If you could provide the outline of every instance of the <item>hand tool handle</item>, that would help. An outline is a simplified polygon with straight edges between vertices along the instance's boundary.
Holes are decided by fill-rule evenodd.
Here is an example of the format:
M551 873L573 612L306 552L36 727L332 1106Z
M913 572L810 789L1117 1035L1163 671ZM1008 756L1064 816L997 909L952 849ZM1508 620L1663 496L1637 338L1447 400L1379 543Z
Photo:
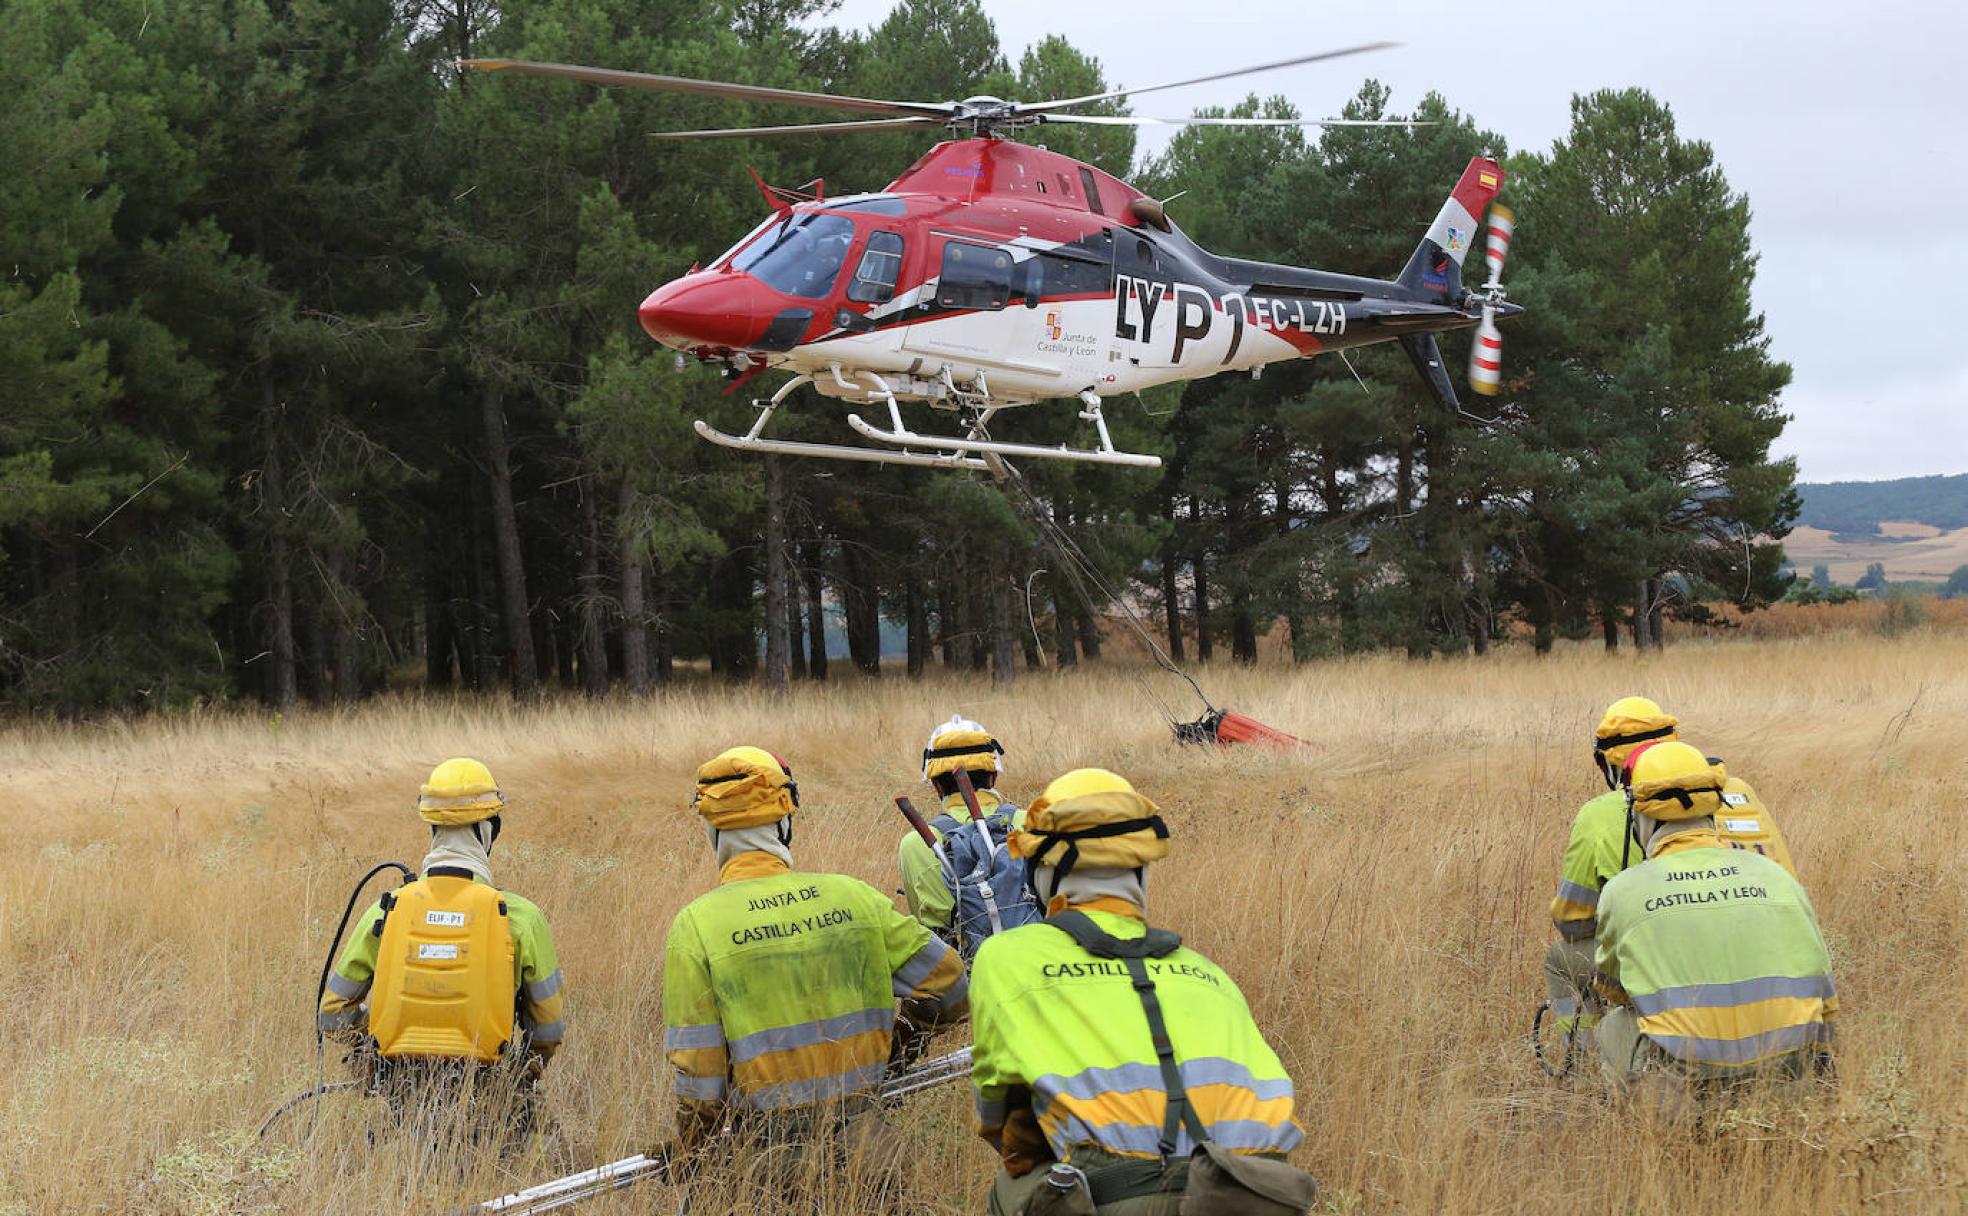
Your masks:
M894 800L897 806L912 827L932 850L936 850L939 843L938 838L920 814L914 807L911 800L906 796L896 796Z

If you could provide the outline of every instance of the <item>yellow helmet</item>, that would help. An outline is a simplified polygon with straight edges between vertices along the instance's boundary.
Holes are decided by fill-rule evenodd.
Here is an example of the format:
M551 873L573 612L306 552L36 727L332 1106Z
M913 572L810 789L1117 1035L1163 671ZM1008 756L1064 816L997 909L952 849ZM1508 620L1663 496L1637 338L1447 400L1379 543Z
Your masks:
M798 806L798 789L788 766L767 750L752 746L741 746L727 750L698 768L694 807L715 829L728 830L770 824L794 812Z
M435 768L421 788L417 808L421 817L431 825L456 826L477 823L501 812L505 801L488 767L476 759L459 757L444 761Z
M1594 731L1594 759L1611 789L1617 785L1619 772L1630 751L1637 745L1653 741L1675 739L1678 720L1649 698L1629 695L1616 701L1608 707Z
M933 731L922 753L924 779L928 780L957 771L999 773L1003 771L1001 744L981 725L954 714L950 721L939 726Z
M1137 792L1127 780L1103 768L1076 769L1053 780L1027 810L1023 825L1008 837L1012 855L1026 859L1030 869L1049 864L1056 865L1061 880L1080 863L1097 868L1132 869L1163 858L1168 853L1168 830L1154 803ZM1054 848L1063 843L1066 850L1057 861L1047 861Z
M1664 742L1651 747L1638 757L1631 770L1630 798L1634 813L1659 821L1672 822L1712 816L1720 809L1726 775L1720 766L1710 762L1699 749L1681 742Z

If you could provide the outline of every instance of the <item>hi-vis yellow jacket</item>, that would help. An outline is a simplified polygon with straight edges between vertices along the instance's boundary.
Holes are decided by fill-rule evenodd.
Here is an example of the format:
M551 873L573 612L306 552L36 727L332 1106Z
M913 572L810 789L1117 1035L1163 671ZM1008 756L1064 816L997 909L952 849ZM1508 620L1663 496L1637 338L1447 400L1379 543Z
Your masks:
M563 982L551 934L544 915L536 905L523 897L504 891L514 958L513 989L521 1026L525 1028L530 1049L544 1059L552 1055L564 1038ZM365 1000L373 983L380 939L376 931L383 910L379 900L361 916L329 981L316 1019L319 1030L341 1042L353 1041L367 1024Z
M1671 1056L1699 1073L1725 1076L1782 1054L1827 1043L1838 1006L1828 956L1813 908L1800 884L1774 859L1728 845L1713 831L1695 830L1670 837L1653 858L1611 879L1599 904L1596 963L1607 998L1632 1007L1641 1033Z
M932 1000L952 1019L964 1012L968 987L960 956L875 889L851 877L791 871L770 853L748 852L734 858L721 870L719 887L695 900L676 915L667 943L664 985L665 1049L676 1070L679 1139L684 1150L694 1148L716 1125L724 1107L771 1111L803 1107L877 1090L888 1060L897 998Z
M929 845L912 829L902 836L897 853L905 898L913 916L933 931L950 927L955 903L955 898ZM941 813L949 816L961 825L970 823L973 819L960 792L945 799ZM988 818L1006 803L991 789L977 789L976 794L980 810ZM1023 810L1018 808L1013 815L1013 827L1023 823ZM931 829L941 840L942 834L932 822Z
M1629 867L1642 861L1645 851L1637 841L1628 841L1625 792L1613 789L1586 802L1575 815L1562 865L1561 879L1550 909L1555 926L1566 940L1581 941L1595 936L1597 910L1605 884L1621 871L1622 856ZM1726 846L1749 850L1771 857L1794 876L1795 870L1790 852L1772 817L1747 782L1731 776L1724 782L1724 808L1716 815L1717 830Z
M1049 1159L1068 1160L1077 1145L1129 1156L1157 1158L1168 1098L1143 1005L1122 962L1093 957L1060 929L1040 922L989 937L972 962L973 1073L979 1134L999 1151L1008 1173L1021 1176ZM1231 1151L1284 1153L1299 1144L1304 1134L1293 1118L1293 1083L1255 1025L1241 992L1221 968L1184 946L1164 958L1147 961L1189 1098L1213 1140ZM1079 907L1108 935L1137 939L1146 931L1137 908L1119 899L1101 898ZM1185 1158L1194 1146L1185 1127L1176 1150Z

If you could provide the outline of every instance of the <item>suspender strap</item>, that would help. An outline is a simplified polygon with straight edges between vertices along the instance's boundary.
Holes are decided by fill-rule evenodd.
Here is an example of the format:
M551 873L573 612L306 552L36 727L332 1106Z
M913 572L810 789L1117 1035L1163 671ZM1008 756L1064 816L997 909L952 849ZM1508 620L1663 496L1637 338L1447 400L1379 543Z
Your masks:
M1117 959L1125 965L1148 1022L1167 1097L1165 1121L1158 1146L1164 1165L1176 1155L1178 1131L1185 1127L1197 1145L1209 1142L1209 1134L1189 1101L1153 979L1148 972L1145 959L1165 957L1181 945L1179 936L1166 930L1150 929L1139 939L1119 939L1105 932L1083 913L1068 909L1049 918L1049 923L1070 935L1082 948L1102 959Z
M1167 1095L1166 1115L1159 1148L1164 1164L1176 1155L1178 1128L1186 1126L1196 1145L1207 1143L1209 1137L1187 1096L1153 981L1142 958L1130 957L1122 960L1129 971L1149 1024Z

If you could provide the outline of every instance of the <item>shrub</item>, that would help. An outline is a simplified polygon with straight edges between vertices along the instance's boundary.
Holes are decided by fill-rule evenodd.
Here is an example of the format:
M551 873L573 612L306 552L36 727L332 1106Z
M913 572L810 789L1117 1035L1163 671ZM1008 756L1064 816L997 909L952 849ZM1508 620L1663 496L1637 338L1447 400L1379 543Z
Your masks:
M1875 628L1883 637L1898 637L1922 624L1927 619L1924 598L1911 588L1900 585L1894 585L1887 588L1879 599L1879 608L1875 621Z

